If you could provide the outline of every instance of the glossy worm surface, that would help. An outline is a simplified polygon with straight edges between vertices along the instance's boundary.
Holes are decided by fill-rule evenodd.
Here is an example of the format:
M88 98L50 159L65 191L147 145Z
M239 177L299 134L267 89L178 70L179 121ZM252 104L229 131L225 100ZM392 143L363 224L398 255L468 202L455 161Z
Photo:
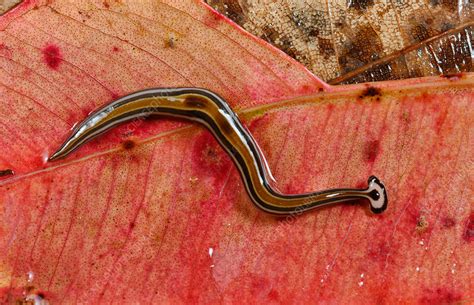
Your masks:
M159 88L137 92L121 98L97 110L74 128L72 133L62 145L48 160L51 161L64 157L89 140L117 125L127 121L152 115L157 115L177 117L199 122L207 127L231 157L238 168L249 196L257 207L269 213L282 214L301 213L321 206L344 201L359 199L366 199L370 203L371 211L375 213L382 213L387 208L387 194L384 186L374 175L368 179L368 187L364 189L331 189L311 193L297 194L282 194L272 187L272 176L262 153L254 139L229 106L223 99L214 93L204 89L192 88Z

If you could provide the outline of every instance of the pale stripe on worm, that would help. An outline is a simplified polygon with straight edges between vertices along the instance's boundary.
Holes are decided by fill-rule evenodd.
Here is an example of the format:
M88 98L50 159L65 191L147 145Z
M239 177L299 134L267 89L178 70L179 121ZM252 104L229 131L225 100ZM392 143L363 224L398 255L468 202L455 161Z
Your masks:
M384 186L374 175L368 179L368 187L364 189L332 189L302 194L282 194L271 187L271 174L264 157L254 139L225 101L216 94L205 89L193 88L158 88L137 92L118 99L96 111L75 127L71 135L49 159L51 161L64 157L84 143L118 124L135 119L152 115L159 115L177 117L199 122L207 127L234 161L240 172L249 196L257 207L269 213L282 214L301 213L321 206L344 201L359 199L365 199L369 201L372 212L377 213L383 212L387 206L387 194Z

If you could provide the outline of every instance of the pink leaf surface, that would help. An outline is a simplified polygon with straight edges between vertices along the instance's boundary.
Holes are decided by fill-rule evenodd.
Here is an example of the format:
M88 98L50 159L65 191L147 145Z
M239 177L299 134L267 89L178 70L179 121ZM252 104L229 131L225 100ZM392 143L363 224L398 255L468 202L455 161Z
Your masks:
M0 19L1 146L0 170L12 169L15 175L5 175L0 183L0 300L10 304L35 297L54 303L238 303L242 302L273 303L451 303L472 298L473 182L473 75L330 88L280 52L245 33L197 1L131 2L28 1ZM382 215L369 215L366 204L347 204L319 210L298 217L276 218L254 208L229 157L206 130L198 126L165 120L130 123L89 143L62 162L47 164L43 159L60 144L72 126L90 111L116 97L135 90L160 86L193 86L209 88L226 98L242 117L265 152L280 189L290 194L332 187L351 187L363 185L370 174L378 175L389 188L389 209Z

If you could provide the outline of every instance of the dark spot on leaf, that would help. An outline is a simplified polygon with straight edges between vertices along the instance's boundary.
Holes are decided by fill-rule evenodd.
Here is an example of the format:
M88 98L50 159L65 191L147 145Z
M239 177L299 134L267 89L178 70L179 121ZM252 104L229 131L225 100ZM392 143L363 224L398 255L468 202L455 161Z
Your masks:
M0 177L9 176L14 175L14 171L10 169L6 169L4 170L0 170Z
M130 150L133 149L136 145L136 143L132 140L126 140L122 143L122 147L126 150Z
M44 299L45 299L45 294L43 292L39 292L36 294L39 298Z
M57 46L53 45L47 45L42 51L44 60L47 65L52 69L56 70L59 66L63 59L60 50Z
M474 213L471 213L469 217L466 221L464 231L462 236L464 240L468 242L472 242L474 239Z
M360 98L368 97L381 96L382 94L381 89L373 86L368 86L367 88L363 90L360 96Z
M365 154L367 162L372 163L374 162L379 152L380 148L380 142L377 140L373 140L366 143L365 152Z

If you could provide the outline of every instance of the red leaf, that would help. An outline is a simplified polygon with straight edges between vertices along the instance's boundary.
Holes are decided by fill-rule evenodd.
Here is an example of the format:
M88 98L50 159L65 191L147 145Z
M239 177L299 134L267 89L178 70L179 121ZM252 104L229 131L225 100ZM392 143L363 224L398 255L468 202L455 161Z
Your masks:
M470 278L472 243L472 163L473 75L462 75L456 79L423 79L388 83L330 88L276 50L252 38L203 5L188 1L81 4L72 1L25 3L1 19L0 75L2 98L0 112L0 170L13 170L16 174L3 176L0 185L0 287L0 299L8 304L34 297L54 303L137 303L184 302L333 303L448 303L467 299L473 287ZM366 205L342 205L315 211L296 218L277 219L258 210L251 203L231 161L208 132L197 126L165 120L127 124L88 144L60 163L45 164L43 160L66 136L70 127L93 109L129 91L158 86L202 86L221 94L239 111L265 153L281 190L295 193L331 187L357 186L373 173L382 178L389 191L389 208L383 215L370 215ZM317 92L323 87L326 93L280 102L275 101Z

